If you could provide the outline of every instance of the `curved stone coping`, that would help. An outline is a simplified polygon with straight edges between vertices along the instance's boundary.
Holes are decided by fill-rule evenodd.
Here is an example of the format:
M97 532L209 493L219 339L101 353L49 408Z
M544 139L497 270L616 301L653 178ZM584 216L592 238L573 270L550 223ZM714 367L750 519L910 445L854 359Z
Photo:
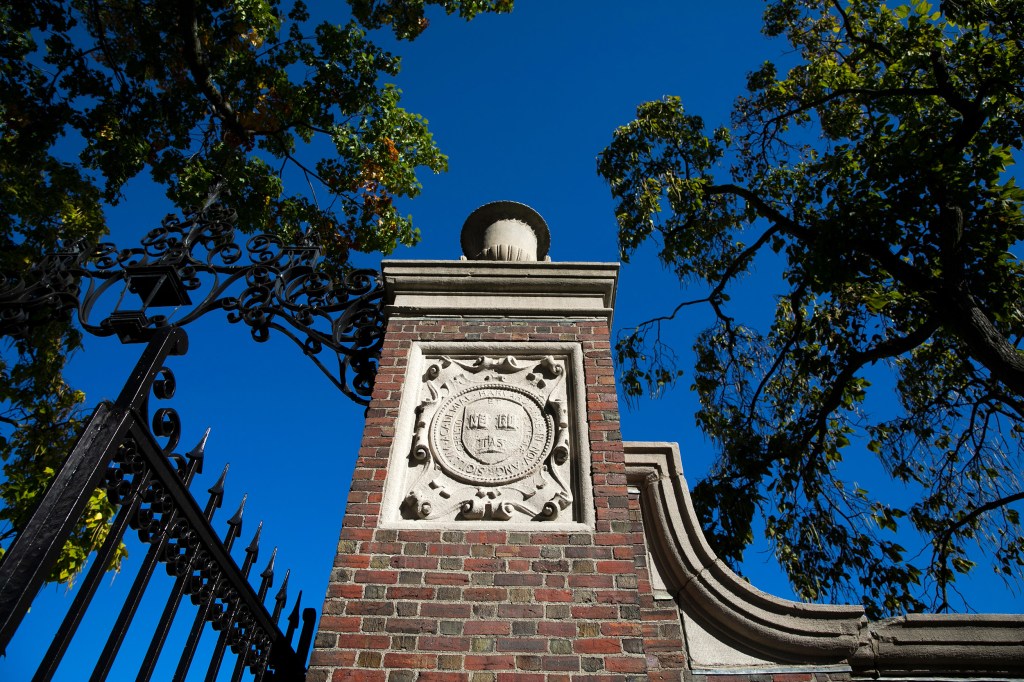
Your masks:
M857 671L878 675L883 673L1000 672L1024 676L1024 615L915 615L869 623L861 606L808 604L777 598L755 588L731 571L713 552L704 537L693 508L682 469L678 446L674 443L624 442L628 482L640 488L645 520L645 531L652 554L659 557L665 583L706 625L721 632L741 648L770 662L812 665L848 663Z
M938 672L960 675L967 675L999 672L1015 679L1024 678L1024 616L997 614L911 614L906 616L870 623L867 638L851 662L855 669L881 673L934 674Z
M860 634L867 622L862 608L855 606L838 607L799 603L781 599L758 590L735 574L716 557L704 537L694 512L680 462L678 447L673 443L624 443L629 482L642 488L641 500L650 526L646 530L653 553L662 558L667 575L662 576L677 595L685 600L702 619L730 635L737 643L762 657L770 657L783 662L828 663L850 658L860 645Z

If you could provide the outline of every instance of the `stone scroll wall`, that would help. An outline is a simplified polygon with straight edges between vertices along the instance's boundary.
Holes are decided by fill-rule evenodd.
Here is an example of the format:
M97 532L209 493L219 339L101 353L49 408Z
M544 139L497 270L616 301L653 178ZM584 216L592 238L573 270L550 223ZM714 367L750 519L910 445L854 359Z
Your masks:
M411 681L534 682L579 678L613 681L648 679L648 662L662 670L666 662L645 655L645 643L673 642L675 666L681 657L677 632L650 598L636 506L628 497L607 320L587 319L568 322L391 318L387 332L373 398L351 488L337 555L307 680ZM410 350L414 341L522 343L579 342L583 356L586 421L591 464L588 472L593 493L593 530L547 530L541 522L534 528L473 527L472 521L443 528L384 528L382 505Z

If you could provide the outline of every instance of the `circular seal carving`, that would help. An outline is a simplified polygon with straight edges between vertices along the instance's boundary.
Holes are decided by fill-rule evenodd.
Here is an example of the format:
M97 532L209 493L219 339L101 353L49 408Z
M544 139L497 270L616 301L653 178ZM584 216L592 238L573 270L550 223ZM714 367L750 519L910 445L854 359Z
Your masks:
M439 464L449 475L468 483L494 486L513 482L533 473L549 453L554 437L554 425L552 417L544 412L543 398L522 387L496 384L473 384L449 396L437 409L430 430L430 442Z

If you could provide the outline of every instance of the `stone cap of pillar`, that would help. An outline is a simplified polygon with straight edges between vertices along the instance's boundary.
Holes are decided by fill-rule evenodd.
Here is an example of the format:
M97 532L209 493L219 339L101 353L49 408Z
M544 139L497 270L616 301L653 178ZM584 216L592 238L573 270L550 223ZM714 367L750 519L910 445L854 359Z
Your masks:
M545 220L536 210L522 203L511 201L496 201L481 206L472 212L464 223L460 238L464 259L514 262L523 261L549 261L550 232Z
M466 260L462 261L386 260L382 262L386 311L389 316L413 317L434 316L512 317L606 318L611 326L619 263L562 263L519 261Z

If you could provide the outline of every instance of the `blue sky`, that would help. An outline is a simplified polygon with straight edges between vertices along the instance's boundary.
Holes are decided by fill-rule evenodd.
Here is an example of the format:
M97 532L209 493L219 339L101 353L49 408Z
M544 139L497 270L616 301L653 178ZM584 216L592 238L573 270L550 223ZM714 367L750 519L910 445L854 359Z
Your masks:
M762 3L752 0L712 3L653 0L618 2L611 0L518 0L512 15L482 16L468 24L452 17L432 16L432 25L415 43L396 45L384 34L377 37L404 57L403 71L397 79L406 108L426 116L440 148L451 158L448 174L423 176L423 196L402 204L423 232L422 245L394 253L393 258L456 259L460 254L458 236L464 218L478 205L503 198L529 204L544 216L552 231L551 257L557 261L616 261L615 223L609 190L595 172L595 156L609 143L614 128L630 121L639 102L679 94L689 112L702 114L710 127L725 123L734 97L742 92L746 73L766 59L787 60L785 43L767 41L759 34ZM278 569L292 568L291 596L302 588L305 604L321 608L361 430L362 409L347 400L283 337L259 346L215 313L190 328L191 352L169 363L179 379L177 406L183 420L183 447L189 447L211 426L206 469L194 488L201 491L213 483L224 463L231 462L227 497L218 519L230 517L243 493L248 493L242 541L247 542L260 518L265 521L260 570L273 545L279 545ZM670 396L621 411L624 439L679 441L687 478L694 484L713 462L713 448L694 426L695 398L686 390L688 375ZM686 295L646 248L622 269L615 322L620 330L668 310ZM87 391L89 404L115 396L141 348L123 347L111 339L87 338L69 373L73 385ZM168 210L157 191L138 181L129 188L127 202L111 210L115 243L129 247ZM63 588L49 587L34 608L7 661L0 661L0 678L24 678L42 632L56 627L48 609L67 598ZM968 593L977 610L1021 612L1024 603L983 568ZM750 550L745 572L754 585L781 596L791 596L768 551ZM678 323L682 367L689 373L686 349L708 318L696 312ZM768 319L772 301L761 284L771 273L763 273L749 284L756 291L744 305L755 318ZM134 574L130 565L103 599L115 604ZM376 267L380 256L369 256L359 262ZM65 666L66 680L80 677ZM133 560L145 553L135 544Z

